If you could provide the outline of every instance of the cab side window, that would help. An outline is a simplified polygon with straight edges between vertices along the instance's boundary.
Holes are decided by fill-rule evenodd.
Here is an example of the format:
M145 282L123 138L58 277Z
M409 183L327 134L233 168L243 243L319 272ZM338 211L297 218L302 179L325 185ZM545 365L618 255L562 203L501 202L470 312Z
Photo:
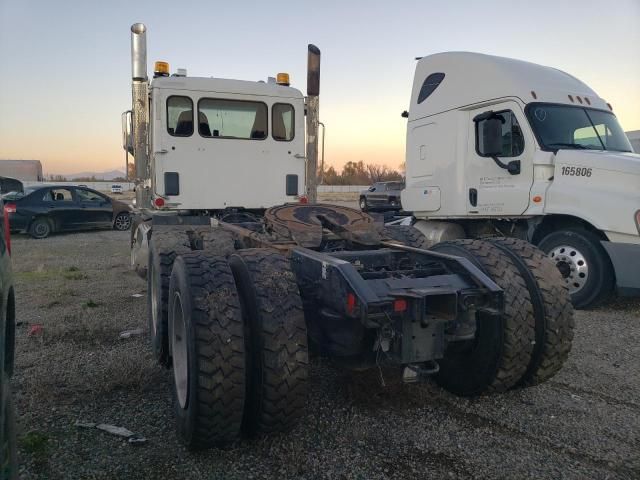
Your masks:
M515 115L511 110L495 112L494 118L497 117L502 122L502 153L498 157L516 157L521 155L524 150L524 137L520 126ZM483 130L486 120L483 120L476 123L476 143L478 152L484 151L483 144Z
M172 96L167 99L167 127L169 135L176 136L187 137L192 135L194 130L193 123L193 102L189 97L179 96Z
M280 141L291 141L294 137L294 108L291 104L277 103L272 106L272 135L275 140Z

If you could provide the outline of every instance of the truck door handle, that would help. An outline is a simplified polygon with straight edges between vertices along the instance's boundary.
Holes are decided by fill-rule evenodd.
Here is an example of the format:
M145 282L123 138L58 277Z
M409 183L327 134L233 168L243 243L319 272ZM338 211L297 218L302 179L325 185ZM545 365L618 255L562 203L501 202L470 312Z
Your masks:
M299 154L295 154L294 157L300 159L306 159L306 155Z
M469 191L469 201L472 206L475 207L477 206L477 198L478 196L477 189L473 188L470 188Z
M160 149L162 150L155 151L154 153L159 154L168 153L168 150L164 149Z

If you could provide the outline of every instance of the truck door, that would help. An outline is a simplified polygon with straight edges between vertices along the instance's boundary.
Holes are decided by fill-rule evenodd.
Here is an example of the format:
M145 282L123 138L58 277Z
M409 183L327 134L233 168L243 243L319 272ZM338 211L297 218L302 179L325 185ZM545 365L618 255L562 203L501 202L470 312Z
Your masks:
M515 102L503 102L469 112L468 127L470 131L468 137L467 158L465 168L468 212L480 216L497 216L520 215L528 208L530 192L533 181L533 168L534 140L521 107ZM486 126L487 118L499 119L502 124L502 153L496 156L497 162L490 156L482 155L483 130ZM505 166L512 162L520 162L519 171L511 173L506 169L498 165L498 161Z
M382 199L385 193L385 184L381 183L374 183L370 188L370 192L367 196L367 200L370 206L378 206L382 203Z
M157 91L151 108L153 119L151 159L153 163L153 189L156 194L164 197L168 203L173 202L181 202L182 198L186 191L184 174L190 170L194 170L198 168L193 162L194 157L201 146L198 133L198 123L193 121L195 109L194 100L189 96L178 93L164 92ZM196 173L201 176L211 174L207 171L200 170Z

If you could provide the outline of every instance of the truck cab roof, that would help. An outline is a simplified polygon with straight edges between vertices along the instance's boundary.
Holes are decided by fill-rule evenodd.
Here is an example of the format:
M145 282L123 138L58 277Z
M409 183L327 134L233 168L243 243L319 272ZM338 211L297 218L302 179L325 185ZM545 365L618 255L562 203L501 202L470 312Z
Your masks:
M445 52L423 57L417 63L412 92L409 116L409 121L454 109L462 109L468 106L508 97L517 97L525 104L533 102L546 102L589 107L609 110L608 104L588 86L578 79L558 69L514 59L471 52Z
M263 97L268 96L282 98L303 98L303 94L298 89L274 83L269 83L258 81L250 81L230 79L195 77L179 77L160 77L154 78L151 82L152 88L206 92L217 92L222 94L231 93L242 95L251 95Z

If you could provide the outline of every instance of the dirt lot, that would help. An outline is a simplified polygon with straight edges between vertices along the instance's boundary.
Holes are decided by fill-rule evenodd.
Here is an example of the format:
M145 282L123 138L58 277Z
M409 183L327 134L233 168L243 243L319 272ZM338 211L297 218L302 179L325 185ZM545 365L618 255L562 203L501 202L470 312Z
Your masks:
M153 364L146 332L146 284L128 269L128 232L110 231L61 235L40 241L18 236L12 240L18 308L17 362L14 383L21 424L20 444L22 478L35 479L141 478L187 479L302 478L308 479L447 478L489 478L640 479L640 300L621 300L594 311L578 312L574 348L567 364L557 377L543 386L472 400L456 398L433 385L407 386L397 383L398 371L384 371L387 387L380 386L377 372L352 374L334 368L325 358L314 359L307 417L290 434L243 441L227 449L191 453L180 447L174 434L169 385L171 373ZM125 427L147 438L147 443L136 446L99 430L75 426L77 422L102 422ZM145 334L119 339L123 329L145 328Z

